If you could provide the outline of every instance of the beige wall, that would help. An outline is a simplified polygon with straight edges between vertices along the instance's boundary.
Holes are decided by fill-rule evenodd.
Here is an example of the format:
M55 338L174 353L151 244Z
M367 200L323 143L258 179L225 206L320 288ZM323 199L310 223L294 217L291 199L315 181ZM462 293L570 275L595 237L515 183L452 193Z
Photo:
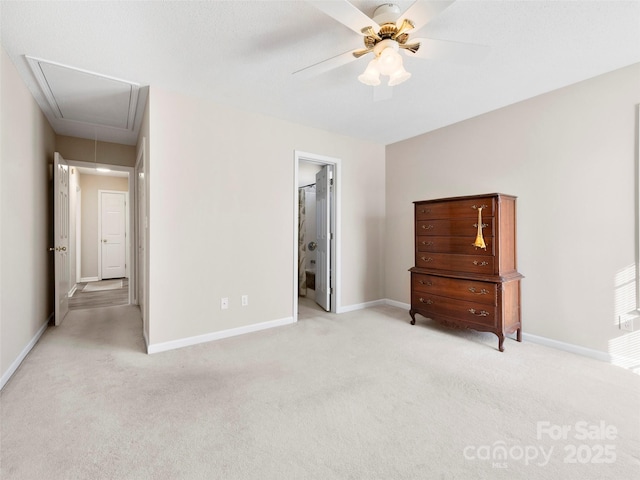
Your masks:
M267 321L291 318L293 314L294 202L294 151L298 150L342 159L342 243L342 307L383 298L384 147L258 115L222 107L216 104L151 87L149 99L150 150L149 154L150 250L149 297L150 343L156 344ZM220 310L220 297L229 297L230 309ZM240 307L240 296L249 294L249 307Z
M617 326L617 315L635 308L636 173L635 157L637 127L636 106L640 101L640 65L634 65L387 147L386 156L386 256L386 295L393 300L410 303L408 268L413 265L413 201L461 195L501 192L518 196L518 251L519 269L526 277L522 283L522 305L524 332L613 354L632 341L632 335L622 338Z
M99 248L98 245L99 240L98 236L99 204L99 190L128 191L128 178L86 174L81 174L79 183L81 191L81 279L94 279L98 277Z
M50 201L51 188L49 164L53 162L55 139L53 131L3 49L0 48L0 213L1 217L0 226L0 370L4 382L25 348L47 321L53 310L53 255L48 252L52 235Z
M56 135L56 150L67 160L83 161L88 162L102 164L125 166L131 167L135 166L136 152L136 148L133 146L97 141L97 146L95 140L90 140L79 138L66 136Z

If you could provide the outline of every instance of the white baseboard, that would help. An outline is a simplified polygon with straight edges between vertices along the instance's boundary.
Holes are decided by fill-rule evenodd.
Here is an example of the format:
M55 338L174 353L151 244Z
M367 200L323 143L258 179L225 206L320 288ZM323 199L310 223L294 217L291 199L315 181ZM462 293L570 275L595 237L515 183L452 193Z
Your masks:
M35 345L46 330L50 321L53 319L53 314L52 312L47 320L39 329L34 336L24 348L19 355L10 366L0 379L0 390L2 389L19 367L23 361Z
M293 317L288 317L282 319L274 320L245 326L206 334L172 341L155 344L147 344L147 353L151 354L199 344L235 336L267 329L290 324L295 323Z
M363 303L350 305L349 306L339 307L336 309L336 313L340 314L341 313L345 313L366 308L377 306L385 304L385 300L381 299L382 300L377 300Z
M74 284L72 288L70 290L68 294L68 296L69 298L73 296L75 293L77 289L77 284Z
M557 349L591 358L610 363L612 359L609 353L581 346L560 341L523 332L522 337L523 341L526 341Z
M99 277L95 276L97 277L82 277L80 280L80 282L88 282L99 281Z
M410 304L404 303L389 299L385 299L384 302L387 305L397 307L409 311L411 308Z
M522 340L561 350L606 362L608 363L612 363L612 357L609 353L552 339L522 332ZM408 311L411 307L410 304L404 303L389 299L385 299L384 304L397 307Z

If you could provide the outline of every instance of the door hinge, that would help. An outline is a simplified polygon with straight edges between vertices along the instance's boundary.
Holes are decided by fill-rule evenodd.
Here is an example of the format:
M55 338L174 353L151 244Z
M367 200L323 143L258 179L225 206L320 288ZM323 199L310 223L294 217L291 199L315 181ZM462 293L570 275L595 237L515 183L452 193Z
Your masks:
M334 295L334 288L333 287L329 289L330 291L331 296L333 293Z
M330 180L330 186L333 186L334 185L334 181L332 177Z

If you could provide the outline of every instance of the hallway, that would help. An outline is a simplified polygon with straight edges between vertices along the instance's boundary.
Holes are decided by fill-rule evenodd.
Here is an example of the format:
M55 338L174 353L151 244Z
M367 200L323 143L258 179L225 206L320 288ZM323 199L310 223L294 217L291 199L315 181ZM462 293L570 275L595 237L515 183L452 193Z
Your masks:
M73 310L112 306L125 305L129 304L129 278L122 278L122 288L97 291L84 291L85 286L89 284L94 284L100 282L83 282L77 284L77 288L73 296L69 298L69 309Z

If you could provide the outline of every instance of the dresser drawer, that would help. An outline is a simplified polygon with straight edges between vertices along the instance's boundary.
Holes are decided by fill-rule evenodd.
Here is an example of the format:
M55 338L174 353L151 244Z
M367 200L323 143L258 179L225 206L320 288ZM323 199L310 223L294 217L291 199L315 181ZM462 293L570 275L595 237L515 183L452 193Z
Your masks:
M450 219L422 220L417 221L415 231L416 236L473 236L474 240L477 233L478 227L477 218L464 218L462 219ZM483 218L483 231L483 236L493 236L493 217Z
M419 293L430 294L489 305L497 305L497 284L492 283L428 275L412 273L412 291Z
M491 256L475 255L458 255L422 252L416 252L416 267L423 268L452 271L459 271L467 273L484 274L492 274L494 271L494 261L495 257Z
M425 235L416 237L416 251L421 252L446 253L461 254L484 255L494 255L493 244L493 237L487 237L483 235L486 247L486 249L475 247L473 244L476 238L475 236L445 236L447 237Z
M418 292L412 292L412 308L427 317L431 314L436 317L441 316L450 318L454 318L466 325L477 325L495 327L498 323L496 306L492 305L464 301Z
M478 207L483 207L482 214L483 218L494 216L495 208L495 197L481 197L479 198L458 200L442 202L419 202L415 204L415 214L417 220L428 219L444 219L454 217L478 217Z

